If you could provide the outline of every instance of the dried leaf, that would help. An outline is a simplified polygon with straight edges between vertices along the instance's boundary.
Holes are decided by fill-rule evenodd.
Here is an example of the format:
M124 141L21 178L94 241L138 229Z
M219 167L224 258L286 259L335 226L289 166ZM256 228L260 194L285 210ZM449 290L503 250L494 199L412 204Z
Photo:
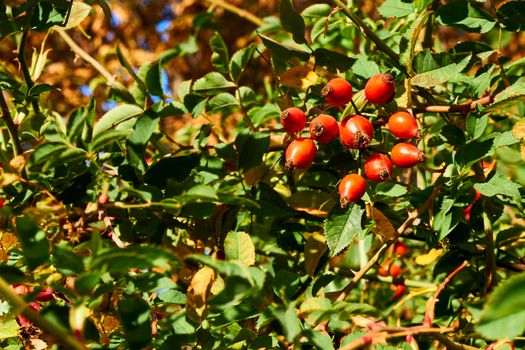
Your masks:
M25 155L19 155L10 160L9 164L10 168L16 172L16 173L21 174L26 164L26 158L23 156Z
M309 87L317 83L318 79L318 75L314 72L309 67L305 66L297 66L289 69L284 72L281 76L280 80L283 85L292 88L300 90L305 90Z
M512 133L515 139L519 141L525 141L525 122L524 120L520 120L514 125L512 129Z
M224 249L227 260L236 260L247 266L253 265L255 262L255 248L253 243L250 237L247 233L243 232L229 232L226 237L224 241Z
M325 236L315 231L308 239L306 243L304 248L305 260L305 269L308 275L313 277L318 264L321 258L325 253L328 249Z
M372 229L373 233L378 235L384 239L388 241L397 239L398 235L397 231L392 224L388 218L377 208L373 208L373 220L375 221L375 225Z
M210 295L211 290L215 277L215 272L212 268L205 266L195 273L188 288L186 302L187 316L196 321L200 321L205 317L207 309L206 303Z

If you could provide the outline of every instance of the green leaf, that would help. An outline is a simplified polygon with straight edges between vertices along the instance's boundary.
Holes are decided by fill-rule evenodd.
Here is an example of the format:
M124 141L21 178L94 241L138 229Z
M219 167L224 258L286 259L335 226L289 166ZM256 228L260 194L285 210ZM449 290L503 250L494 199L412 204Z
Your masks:
M125 337L128 344L128 348L132 350L145 348L151 341L151 323L150 308L147 302L143 299L137 296L128 298L118 301L118 316L124 331Z
M341 53L329 50L323 48L315 49L313 56L315 57L317 66L323 66L328 67L329 70L334 68L342 72L349 70L357 60L355 58L351 58Z
M459 149L456 155L455 159L458 164L465 167L469 167L476 162L480 160L486 156L491 153L494 143L494 139L488 139L483 141L474 140L466 144Z
M258 106L254 107L248 111L248 115L255 126L259 126L265 122L272 119L279 117L281 113L281 110L277 104L266 103L264 106L260 107Z
M89 146L90 151L96 151L100 150L113 143L121 140L125 138L131 134L133 130L105 130L95 136Z
M17 322L14 318L9 318L11 319L4 319L0 324L0 340L8 339L11 338L18 337L19 331L18 333L19 326Z
M496 23L493 17L488 13L480 8L476 3L464 0L456 0L439 7L436 13L436 17L442 24L455 26L470 32L485 33L489 31L494 27Z
M473 55L469 55L457 63L453 63L443 67L422 73L418 74L411 78L411 84L425 88L430 88L443 83L457 76L468 64L472 56Z
M104 268L109 272L119 272L126 271L132 268L143 269L147 268L158 267L166 269L170 269L170 263L176 263L177 261L176 257L170 252L166 250L152 246L129 246L124 249L118 248L109 249L105 252L92 260L89 270L99 270Z
M63 143L44 143L37 147L31 156L32 161L34 165L39 165L43 164L47 162L53 162L59 157L61 153L68 149L67 145Z
M169 179L173 179L182 182L188 177L193 169L198 166L200 159L200 155L196 153L183 156L163 158L151 166L145 174L145 182L160 188L165 188Z
M355 238L355 237L363 232L361 222L364 211L359 205L352 204L345 210L337 208L331 214L324 222L324 230L331 257L332 257L338 254L350 244Z
M78 255L68 246L64 244L56 244L53 248L53 254L52 258L54 266L56 267L58 271L67 276L82 273L84 269L82 258Z
M127 137L126 141L127 157L129 164L143 172L146 168L146 164L144 160L144 155L146 148L153 133L157 128L159 122L159 118L157 114L151 110L148 110L138 118L133 129L133 133Z
M212 65L221 73L229 73L229 68L228 62L229 60L228 49L221 36L218 32L210 39L210 46L213 52L211 58Z
M193 85L194 91L199 92L210 92L216 90L221 90L233 88L235 87L235 83L229 81L221 74L217 72L212 72L205 75L201 78L196 80Z
M281 0L280 7L280 18L283 29L284 29L292 34L294 41L300 44L306 43L305 36L305 24L304 20L299 13L297 13L293 7L291 0Z
M255 248L253 243L250 237L251 236L244 232L229 232L226 236L224 243L224 250L226 259L239 261L247 266L254 265L256 256L255 253Z
M156 61L156 62L149 63L149 62L142 67L147 67L145 73L145 83L148 89L149 93L155 96L162 97L164 94L162 86L161 77L161 66L160 62Z
M525 330L525 298L522 297L525 295L525 273L521 273L505 281L494 290L489 300L485 305L478 324L476 326L476 330L484 336L490 339L502 339L506 338L511 339L523 334Z
M484 111L494 111L511 109L515 108L517 101L525 101L525 78L520 78L513 84L498 94L496 96L493 103L487 107Z
M239 50L234 53L229 64L230 70L230 75L232 79L237 82L249 61L252 57L254 53L256 48L256 44L252 44L247 47Z
M294 57L299 59L303 61L308 61L310 57L310 53L298 49L283 45L272 39L263 35L259 34L259 36L262 40L264 45L271 51L274 56L280 59L285 60L290 60L294 58Z
M248 170L261 163L262 159L270 144L270 136L266 133L253 132L245 130L238 134L235 141L235 145L238 156L238 168L245 170Z
M106 130L111 129L117 126L121 123L128 120L136 117L140 115L145 112L141 108L135 105L123 104L109 111L101 117L95 125L93 133L94 136Z
M395 0L386 0L378 9L379 13L384 17L390 18L393 17L400 18L405 17L415 12L415 9L411 1Z
M139 77L129 62L124 55L120 48L120 45L117 45L116 50L117 56L121 65L125 67L128 72L133 78L144 95L147 94L147 89L146 85L143 80Z
M301 15L306 18L312 18L323 17L323 18L329 15L332 10L331 6L327 4L313 4L302 11Z
M64 27L66 29L70 29L75 27L81 23L90 13L93 10L91 6L85 3L74 1L71 7L69 17L67 23Z
M41 229L33 218L27 214L25 214L16 218L16 225L15 230L21 244L25 259L26 259L29 267L34 268L47 261L49 254L49 244L45 232Z
M300 277L295 273L288 270L280 270L276 273L273 284L273 289L276 295L280 297L282 301L286 304L290 301L300 288Z
M477 139L482 136L488 124L488 113L478 118L474 113L470 113L467 117L466 124L466 128L467 132L472 139Z
M186 302L186 295L180 291L175 289L171 289L158 294L159 299L163 301L164 302L184 305Z
M319 349L328 350L333 350L334 348L334 344L333 346L332 340L329 335L320 331L316 330L309 330L305 332L306 337L310 340L310 342L314 345Z
M369 79L373 75L380 73L379 66L375 62L370 60L367 56L360 54L355 62L352 67L353 73L365 79Z
M117 81L113 81L110 85L110 99L115 101L120 102L131 104L135 104L136 100L134 96L130 93L129 89L119 82Z
M229 93L224 92L218 94L214 96L208 101L207 106L207 111L214 113L221 112L233 107L238 107L237 99L233 95Z
M521 186L518 184L513 182L506 177L498 173L496 173L490 180L484 183L478 183L474 185L474 188L483 195L488 197L492 197L498 195L508 196L512 197L515 201L520 202L521 200L520 190Z
M273 314L278 321L281 325L286 337L287 341L291 343L301 333L302 329L302 325L297 315L296 309L293 304L290 304L287 309L280 308L278 309L272 309Z
M25 274L17 268L13 266L5 265L0 265L0 277L6 280L7 283L11 284L15 284L25 282L26 278Z

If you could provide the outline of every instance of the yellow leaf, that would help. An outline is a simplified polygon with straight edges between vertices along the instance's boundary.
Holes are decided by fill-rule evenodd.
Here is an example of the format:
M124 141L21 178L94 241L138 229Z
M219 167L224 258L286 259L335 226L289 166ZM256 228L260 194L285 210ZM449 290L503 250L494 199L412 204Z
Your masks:
M328 249L325 236L317 232L315 232L310 236L306 242L304 249L305 259L305 269L308 275L313 277L318 264L320 259L323 255Z
M262 180L267 173L269 169L269 167L265 164L263 163L250 169L244 173L244 177L246 182L248 186L252 186L256 184Z
M21 174L26 164L26 160L24 156L25 155L19 155L10 160L9 165L12 170L16 171L16 173Z
M373 233L378 235L384 239L388 241L397 239L398 235L397 231L392 224L388 218L377 208L373 208L373 213L372 218L376 224L372 229Z
M253 243L250 237L247 233L243 232L232 232L227 233L224 243L224 250L227 260L236 260L247 266L253 265L255 262L255 248Z
M288 87L300 90L305 90L312 85L316 84L318 80L318 75L314 72L309 67L305 66L297 66L291 68L287 70L281 75L280 80L281 84Z
M433 248L426 254L425 254L417 256L415 260L416 264L421 265L428 265L432 263L439 257L444 253L443 249L437 249Z
M203 319L206 313L207 309L206 303L210 295L212 285L215 279L215 272L212 268L205 266L196 272L191 281L187 291L187 297L186 301L187 315L195 321L199 321Z
M525 121L523 120L521 120L515 124L512 129L513 136L519 141L525 141Z

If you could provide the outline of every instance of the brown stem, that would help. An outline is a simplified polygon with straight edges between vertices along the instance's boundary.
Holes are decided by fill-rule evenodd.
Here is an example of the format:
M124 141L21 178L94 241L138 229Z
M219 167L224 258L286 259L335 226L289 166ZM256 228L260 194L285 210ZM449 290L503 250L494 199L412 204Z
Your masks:
M18 134L16 125L15 125L11 115L6 101L2 91L0 88L0 109L2 112L2 118L7 127L8 133L12 143L14 155L17 156L23 152Z
M457 273L467 266L468 266L468 261L464 261L463 263L450 273L438 287L434 294L428 301L426 306L426 310L424 318L424 326L428 327L432 327L435 311L435 305L438 299L439 295L445 287Z
M421 113L429 112L434 113L467 113L477 108L477 105L484 105L492 103L496 95L492 94L474 101L465 103L447 106L445 105L430 105L419 108L414 109L414 114Z
M110 72L95 59L85 51L62 29L56 29L56 31L62 38L66 43L76 54L87 62L104 77L109 85L110 85L116 81Z
M57 342L61 343L68 349L81 350L85 350L88 348L72 335L64 331L59 327L29 308L27 303L17 294L13 291L7 282L0 276L0 293L9 303L13 308L45 332L53 336Z
M25 56L25 49L28 33L28 31L23 31L20 42L18 48L17 57L21 67L25 82L26 82L28 94L30 90L34 85L34 83L32 80L31 75L28 68L27 63ZM31 102L33 109L36 114L40 114L40 108L38 104L38 101L31 97Z
M237 7L231 4L225 2L221 0L207 0L208 2L212 4L220 7L227 11L228 11L237 15L240 17L245 19L251 22L257 26L261 26L264 22L263 20L251 13L243 9Z
M485 207L482 214L484 227L484 231L486 240L486 257L487 261L485 270L486 274L486 292L488 293L492 290L494 283L494 278L496 271L496 258L494 252L495 246L491 224L490 218L489 218Z
M445 335L437 333L435 333L430 335L442 344L445 345L447 350L480 350L479 348L468 345L455 342L446 337Z

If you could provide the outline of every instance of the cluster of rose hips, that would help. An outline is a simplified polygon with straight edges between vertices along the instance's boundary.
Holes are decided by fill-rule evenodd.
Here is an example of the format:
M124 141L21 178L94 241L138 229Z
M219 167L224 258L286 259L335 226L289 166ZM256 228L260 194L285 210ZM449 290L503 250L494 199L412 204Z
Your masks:
M321 114L311 120L309 127L310 137L300 137L293 140L288 146L285 153L285 165L290 169L307 169L314 160L317 149L314 140L321 145L333 141L338 135L341 141L347 148L362 150L368 147L374 135L374 126L366 117L359 115L356 110L356 114L346 116L339 124L334 117L326 114ZM367 178L373 181L380 182L384 181L392 175L393 165L403 168L409 168L423 161L426 157L415 145L405 142L397 143L391 150L389 158L386 154L377 153L370 156L365 160L364 171ZM394 78L389 74L377 74L370 78L365 87L365 95L368 101L374 104L384 104L389 102L394 98L395 92ZM409 112L399 111L390 116L388 122L388 128L397 137L401 139L421 139L421 133L416 120ZM335 78L330 80L320 93L332 107L343 107L352 101L353 92L351 84L347 80L340 78ZM346 207L350 203L359 200L364 194L366 190L366 180L360 175L356 173L346 175L342 180L338 188L342 207ZM283 111L280 118L284 129L290 133L296 133L302 131L308 121L304 111L294 106Z
M392 262L390 260L386 260L379 268L377 274L384 277L391 276L393 280L393 284L390 285L390 289L394 292L392 296L392 300L398 298L406 292L406 287L401 278L403 271L401 264ZM395 242L393 250L395 255L399 257L403 257L407 254L408 250L407 246L401 242Z

